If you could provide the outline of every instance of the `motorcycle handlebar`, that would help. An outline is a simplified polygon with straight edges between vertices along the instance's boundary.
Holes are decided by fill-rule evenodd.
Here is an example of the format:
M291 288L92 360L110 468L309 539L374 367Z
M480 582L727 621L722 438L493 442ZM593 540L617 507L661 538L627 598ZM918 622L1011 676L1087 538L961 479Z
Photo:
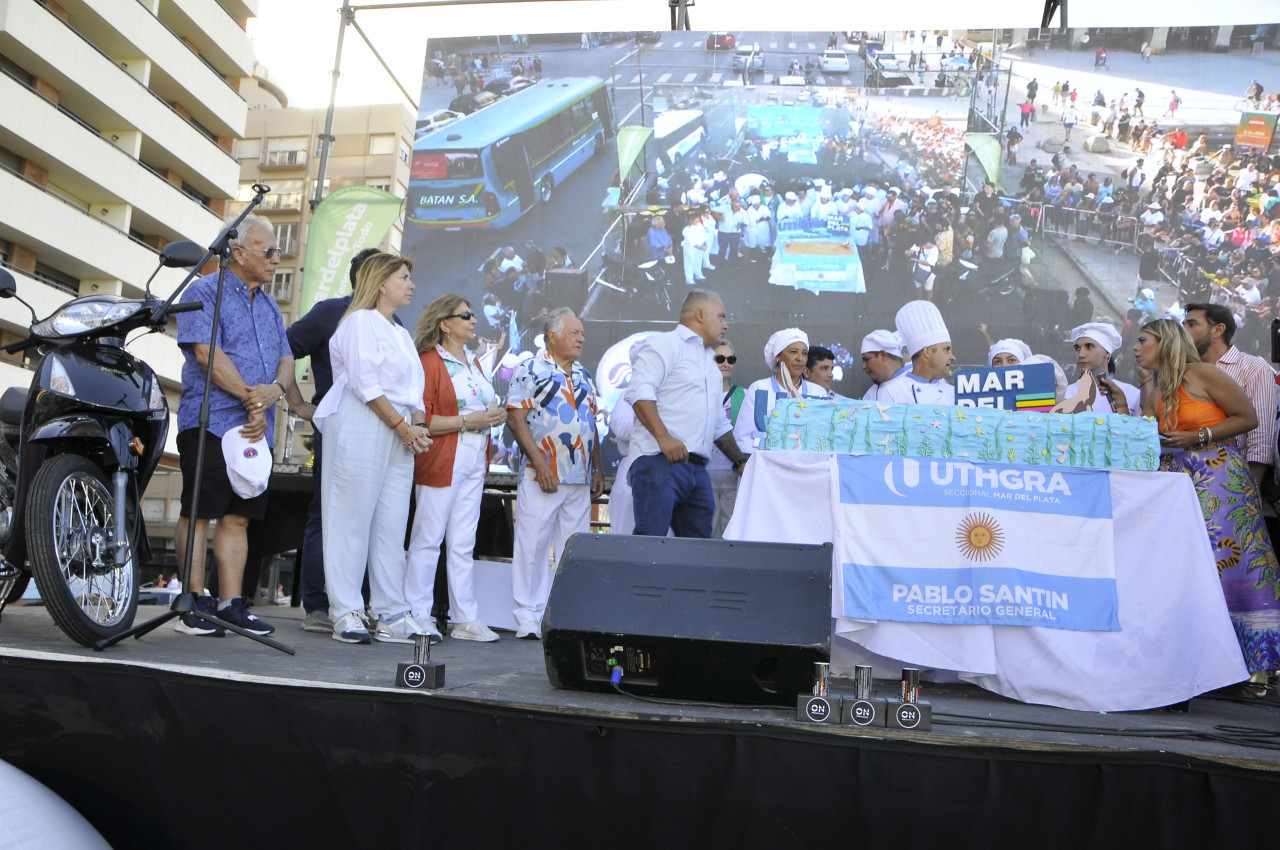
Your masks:
M27 338L14 342L8 344L0 347L0 351L8 353L14 353L25 350L40 343L36 337L27 337Z
M197 311L203 309L203 301L191 301L173 304L166 310L166 314L172 314L184 312Z

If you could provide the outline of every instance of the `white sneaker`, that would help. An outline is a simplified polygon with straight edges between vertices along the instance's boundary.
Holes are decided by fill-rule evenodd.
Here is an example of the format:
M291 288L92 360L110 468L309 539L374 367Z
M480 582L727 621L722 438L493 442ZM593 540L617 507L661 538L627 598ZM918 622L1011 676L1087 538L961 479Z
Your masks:
M451 633L451 638L482 642L494 642L499 640L499 636L480 621L454 624Z
M350 644L369 644L371 640L370 635L357 612L350 612L337 619L334 624L332 634L334 640Z
M379 642L387 642L413 644L415 635L430 635L429 631L420 624L413 616L411 612L406 612L377 621L372 637Z
M540 624L536 622L529 621L520 623L514 637L518 639L529 639L536 640L541 639Z

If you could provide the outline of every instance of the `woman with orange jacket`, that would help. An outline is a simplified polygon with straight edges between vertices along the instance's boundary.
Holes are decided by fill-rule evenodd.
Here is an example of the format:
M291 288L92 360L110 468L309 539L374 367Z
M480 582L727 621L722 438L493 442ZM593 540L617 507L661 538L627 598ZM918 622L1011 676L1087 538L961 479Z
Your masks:
M474 337L478 318L462 295L444 294L435 299L424 311L413 334L425 373L424 401L427 424L433 439L432 450L415 458L414 487L416 507L408 553L405 594L417 621L430 625L436 569L443 539L448 539L447 568L453 638L489 642L499 637L480 620L473 588L473 551L485 476L488 468L490 430L505 423L506 412L479 363L465 348ZM439 640L439 632L432 627L433 640Z

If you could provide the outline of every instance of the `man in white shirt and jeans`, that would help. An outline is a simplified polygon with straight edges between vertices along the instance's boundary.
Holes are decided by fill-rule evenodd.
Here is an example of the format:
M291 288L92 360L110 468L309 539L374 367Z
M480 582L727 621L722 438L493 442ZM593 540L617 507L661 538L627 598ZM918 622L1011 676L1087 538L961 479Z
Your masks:
M732 427L721 403L722 376L714 362L714 347L720 343L728 326L723 302L716 293L696 289L687 296L681 310L680 323L671 331L650 337L635 359L626 399L633 407L637 421L629 450L635 459L627 477L634 493L635 534L662 536L670 528L677 537L711 538L715 500L706 466L712 443L723 452L739 475L747 459L733 440Z

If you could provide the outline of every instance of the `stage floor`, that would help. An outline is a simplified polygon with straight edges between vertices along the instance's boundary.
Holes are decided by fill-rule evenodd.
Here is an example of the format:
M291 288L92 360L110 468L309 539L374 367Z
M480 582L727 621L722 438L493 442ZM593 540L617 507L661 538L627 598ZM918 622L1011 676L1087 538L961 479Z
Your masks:
M847 746L858 739L913 746L1031 753L1042 752L1103 759L1150 756L1158 760L1184 758L1280 775L1280 700L1207 696L1191 700L1189 713L1160 710L1119 713L1090 713L1019 703L968 685L922 683L921 699L932 703L934 728L927 733L796 722L794 710L775 707L712 706L674 701L664 705L615 694L560 690L548 684L540 641L517 640L507 631L495 645L446 639L432 650L432 660L446 664L446 687L431 692L393 688L396 663L411 660L412 647L401 644L346 645L300 629L301 609L272 606L253 609L278 627L275 637L298 651L293 657L240 637L200 638L177 634L169 622L139 640L130 639L102 652L78 646L65 637L42 607L10 607L0 621L0 689L4 688L4 659L25 659L49 665L85 662L143 668L196 679L208 678L283 687L358 691L372 696L378 689L440 705L469 703L478 708L525 711L589 721L741 727L819 742L828 736ZM894 696L896 681L878 680L875 696ZM140 607L138 623L160 614L162 608ZM851 691L851 683L835 680L836 690Z

